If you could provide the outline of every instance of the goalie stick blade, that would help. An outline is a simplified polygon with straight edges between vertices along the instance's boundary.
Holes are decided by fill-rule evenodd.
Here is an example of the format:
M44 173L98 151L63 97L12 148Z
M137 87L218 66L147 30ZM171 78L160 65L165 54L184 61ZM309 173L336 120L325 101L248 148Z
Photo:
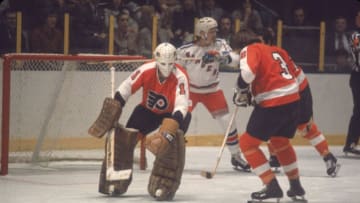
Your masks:
M129 179L132 173L132 169L128 169L116 171L112 168L109 168L106 172L106 180L111 181L121 180L125 180Z
M208 178L206 179L210 179L213 178L214 174L210 172L206 171L201 171L200 175L203 177Z

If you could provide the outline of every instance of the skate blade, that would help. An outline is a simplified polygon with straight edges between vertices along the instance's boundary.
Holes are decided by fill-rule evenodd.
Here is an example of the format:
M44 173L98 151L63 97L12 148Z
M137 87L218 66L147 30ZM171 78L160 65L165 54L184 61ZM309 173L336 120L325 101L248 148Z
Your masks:
M281 198L270 198L268 199L262 200L258 199L260 200L256 199L248 200L247 203L286 203L282 201L281 202Z
M360 154L352 152L344 152L346 158L360 158Z
M307 203L308 202L305 198L304 196L294 196L296 197L291 197L293 203Z
M240 172L245 172L250 173L251 171L251 169L244 169L238 166L234 166L233 169Z
M339 169L340 171L341 165L340 164L336 164L336 168L334 172L331 174L329 175L332 177L336 177L338 173Z

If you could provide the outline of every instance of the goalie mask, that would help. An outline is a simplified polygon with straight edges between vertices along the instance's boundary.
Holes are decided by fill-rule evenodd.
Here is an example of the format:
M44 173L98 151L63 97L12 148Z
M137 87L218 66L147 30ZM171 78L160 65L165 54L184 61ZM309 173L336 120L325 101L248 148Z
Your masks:
M351 48L354 53L356 52L360 52L360 33L356 32L354 32L351 37Z
M172 44L168 43L160 43L156 48L153 54L156 61L157 68L158 68L160 72L164 77L168 77L171 73L173 71L176 58L176 49Z
M218 26L218 25L216 20L210 17L203 17L198 20L195 26L195 28L194 35L200 37L204 39L207 39L207 35L210 30L215 28L216 30Z

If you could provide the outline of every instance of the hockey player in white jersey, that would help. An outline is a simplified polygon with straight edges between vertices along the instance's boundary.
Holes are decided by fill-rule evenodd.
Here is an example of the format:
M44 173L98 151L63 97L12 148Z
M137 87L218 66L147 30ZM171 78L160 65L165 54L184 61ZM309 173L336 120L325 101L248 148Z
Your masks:
M191 106L189 109L190 113L195 108L198 103L202 103L211 114L213 118L218 121L225 132L227 126L230 119L229 108L223 92L219 86L219 67L221 63L229 64L236 63L232 58L237 56L231 53L232 49L231 48L224 39L216 38L218 24L212 17L203 17L197 21L194 32L195 40L191 43L182 46L178 48L178 63L182 65L188 72L190 84L190 94ZM249 172L250 170L250 166L241 156L238 140L238 133L235 124L233 124L227 138L226 143L231 155L231 162L234 167ZM195 58L195 60L180 60L185 58Z

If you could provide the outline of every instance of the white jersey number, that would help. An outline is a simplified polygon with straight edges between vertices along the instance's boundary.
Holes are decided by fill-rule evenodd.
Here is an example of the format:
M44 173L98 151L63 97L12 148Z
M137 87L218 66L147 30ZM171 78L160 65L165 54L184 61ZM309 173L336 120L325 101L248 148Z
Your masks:
M291 80L289 79L293 79L293 77L290 73L288 67L288 66L284 60L279 53L275 52L273 53L272 54L273 58L277 61L278 61L283 71L281 72L281 76L286 79Z

